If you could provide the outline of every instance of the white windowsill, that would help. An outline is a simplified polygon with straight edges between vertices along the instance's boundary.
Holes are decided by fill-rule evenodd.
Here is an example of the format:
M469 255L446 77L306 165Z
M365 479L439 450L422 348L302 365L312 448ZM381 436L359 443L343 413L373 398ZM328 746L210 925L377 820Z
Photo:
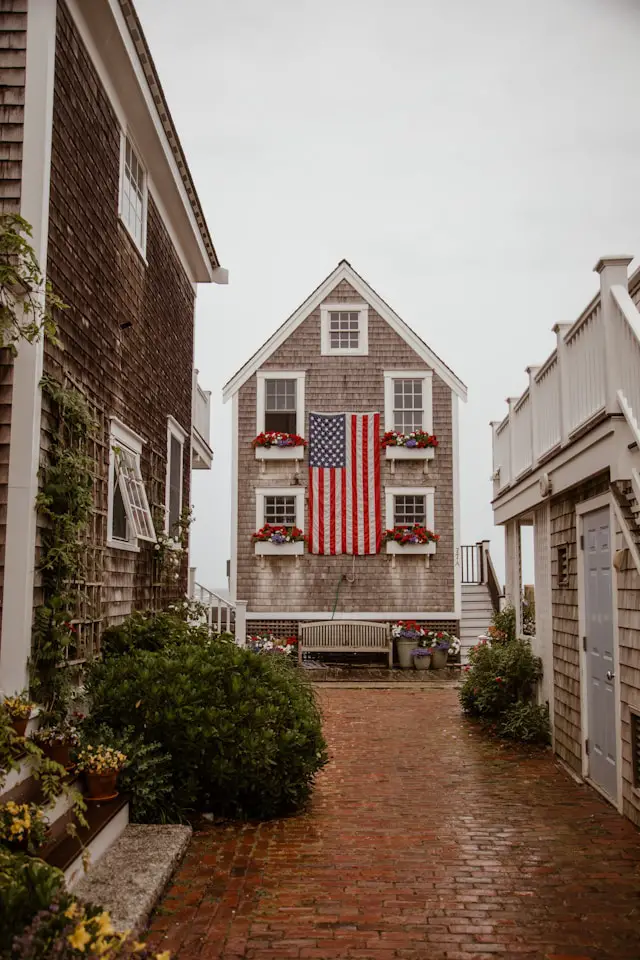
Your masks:
M394 541L390 541L385 544L387 554L404 555L435 555L437 543L432 542L421 544L412 544L402 545Z
M256 556L287 556L302 555L304 552L304 541L299 541L281 544L275 544L267 541L254 543L254 550Z
M138 553L140 552L140 547L137 542L129 542L115 539L107 539L106 545L108 548L115 549L127 552Z
M421 448L409 448L405 446L386 446L385 451L386 459L395 460L430 460L435 458L435 448L431 447Z
M255 456L256 460L300 460L304 459L305 446L283 447L271 446L273 447L255 447Z

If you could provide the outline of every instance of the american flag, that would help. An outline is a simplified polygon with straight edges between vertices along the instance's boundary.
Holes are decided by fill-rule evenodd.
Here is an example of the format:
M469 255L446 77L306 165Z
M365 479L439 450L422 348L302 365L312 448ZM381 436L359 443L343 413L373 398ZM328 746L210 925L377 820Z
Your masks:
M380 413L351 414L322 414L310 413L309 447L310 481L309 488L310 552L314 554L375 554L379 552L381 540L380 445Z

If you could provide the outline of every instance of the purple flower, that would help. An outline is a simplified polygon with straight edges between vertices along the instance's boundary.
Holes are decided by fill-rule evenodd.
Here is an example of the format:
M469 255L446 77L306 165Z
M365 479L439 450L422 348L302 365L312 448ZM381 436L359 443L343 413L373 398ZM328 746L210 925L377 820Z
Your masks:
M281 544L286 542L286 537L279 533L274 533L271 537L272 542L277 544Z
M414 438L407 440L405 446L408 447L417 447L417 442Z

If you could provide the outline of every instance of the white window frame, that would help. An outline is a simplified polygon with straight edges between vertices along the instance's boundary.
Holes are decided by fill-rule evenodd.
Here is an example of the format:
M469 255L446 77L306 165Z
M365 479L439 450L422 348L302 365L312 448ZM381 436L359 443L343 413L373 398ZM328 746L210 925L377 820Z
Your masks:
M386 529L392 529L395 524L395 496L425 496L425 524L426 528L434 532L435 514L435 487L422 487L412 486L410 487L385 487L385 494Z
M116 447L124 447L135 456L139 466L143 446L145 442L143 438L117 418L113 417L110 420L109 447L108 502L107 521L107 547L130 552L139 552L140 548L137 540L144 539L154 543L155 538L131 536L128 540L113 539L113 503L116 481ZM127 498L123 493L129 533L131 530L131 521L128 514L127 505ZM144 489L145 505L149 515L151 516L145 487Z
M432 392L433 370L384 370L385 422L385 432L394 430L394 380L423 380L423 423L422 430L433 435L433 405Z
M180 501L179 516L181 515L183 506L184 462L184 447L187 437L187 433L173 416L167 416L167 451L166 468L165 491L165 518L164 529L167 536L170 532L169 527L170 491L171 447L171 442L173 436L180 444L181 453L180 462ZM176 535L175 530L172 535Z
M148 171L142 162L140 153L131 135L123 129L121 133L120 156L120 170L118 204L118 212L120 219L136 247L144 259L146 256L148 205ZM136 237L129 223L125 217L123 201L125 178L126 144L127 140L143 172L142 225L142 236L141 241Z
M265 431L265 422L266 392L265 381L270 380L296 380L296 434L305 438L305 371L270 370L257 372L256 424L256 435ZM287 448L290 450L298 448Z
M321 356L363 356L368 355L368 303L347 303L339 302L322 304L320 308L321 322ZM330 316L331 312L357 312L359 316L359 344L357 349L342 348L332 349L330 345Z
M262 528L266 524L265 515L265 498L272 496L280 496L295 497L295 505L296 519L294 525L301 529L304 529L304 499L305 491L302 486L291 486L289 487L269 487L257 488L255 492L256 498L256 531Z

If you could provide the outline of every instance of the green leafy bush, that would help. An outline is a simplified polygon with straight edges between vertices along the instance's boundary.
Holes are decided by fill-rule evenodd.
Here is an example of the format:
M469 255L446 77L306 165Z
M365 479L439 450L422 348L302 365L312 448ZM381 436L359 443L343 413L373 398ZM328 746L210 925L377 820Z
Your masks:
M46 908L57 898L61 896L67 898L66 906L72 902L72 896L64 894L64 876L62 872L40 860L23 854L13 853L0 845L0 957L10 957L13 940L29 925L37 913Z
M502 610L494 612L492 619L492 623L493 631L490 627L490 634L494 642L500 640L508 642L516 639L516 614L515 607L511 605L507 605Z
M529 642L524 640L513 640L507 642L491 644L481 640L469 653L469 664L460 693L460 701L466 713L483 718L492 719L501 716L510 706L519 701L528 702L533 695L536 683L542 675L541 660L533 654Z
M158 743L171 758L175 802L181 811L211 810L219 815L267 818L296 810L308 798L316 772L327 762L320 717L311 688L304 675L282 657L263 657L229 643L207 643L203 645L188 643L171 644L160 652L138 649L94 663L88 672L87 687L92 703L92 723L108 725L117 735L129 730L147 744Z
M498 733L503 737L525 743L533 743L548 744L550 740L549 707L531 702L520 701L511 705L502 716L498 728Z
M155 652L172 649L184 644L204 646L212 641L206 626L194 626L175 612L135 612L122 623L104 630L101 640L101 648L104 657L127 654L137 650L143 650Z

